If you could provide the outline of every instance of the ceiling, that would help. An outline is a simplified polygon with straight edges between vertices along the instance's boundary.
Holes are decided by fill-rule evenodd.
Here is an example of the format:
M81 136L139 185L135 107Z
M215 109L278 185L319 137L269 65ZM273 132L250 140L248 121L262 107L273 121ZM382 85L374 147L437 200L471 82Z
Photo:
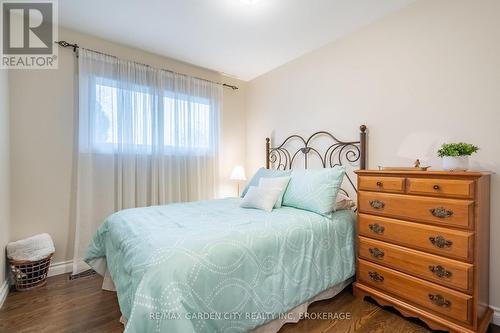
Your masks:
M316 49L415 0L259 0L255 3L249 4L250 0L89 0L82 1L67 0L59 0L60 25L79 31L220 72L244 80L250 80L310 51Z

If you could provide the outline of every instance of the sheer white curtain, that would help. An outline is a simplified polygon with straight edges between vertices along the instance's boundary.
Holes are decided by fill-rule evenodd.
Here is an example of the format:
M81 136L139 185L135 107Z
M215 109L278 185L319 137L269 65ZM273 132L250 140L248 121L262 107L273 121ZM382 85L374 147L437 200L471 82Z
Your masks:
M216 195L217 179L220 112L222 101L222 87L218 84L158 69L80 48L78 57L79 77L78 167L76 190L76 224L73 274L89 268L82 260L87 246L98 227L106 216L120 209L212 198Z

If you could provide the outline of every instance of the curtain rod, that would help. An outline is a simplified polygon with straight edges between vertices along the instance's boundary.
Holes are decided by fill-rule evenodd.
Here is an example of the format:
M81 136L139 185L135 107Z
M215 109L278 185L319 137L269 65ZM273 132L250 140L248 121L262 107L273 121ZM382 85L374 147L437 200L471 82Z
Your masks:
M74 43L73 44L65 41L55 41L55 43L64 48L70 47L74 49L73 50L76 54L78 48L80 48L78 44ZM194 77L194 78L205 81L221 85L224 87L232 88L230 89L234 90L238 90L239 89L237 86L219 82L214 81L198 77ZM99 51L91 50L92 51L97 53L115 58L117 58L116 56L104 53ZM162 69L162 70L176 74L185 75L185 74L180 73L170 70ZM135 63L149 67L153 67L152 66L134 61Z

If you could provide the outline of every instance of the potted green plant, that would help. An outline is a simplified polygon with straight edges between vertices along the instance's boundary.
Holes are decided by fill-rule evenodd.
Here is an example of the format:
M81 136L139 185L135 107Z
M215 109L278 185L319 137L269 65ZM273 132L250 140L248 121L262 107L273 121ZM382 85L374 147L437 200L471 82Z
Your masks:
M468 169L469 165L469 156L479 150L479 147L471 144L461 142L459 143L451 143L443 144L437 152L438 156L443 158L443 169L450 171L464 171Z

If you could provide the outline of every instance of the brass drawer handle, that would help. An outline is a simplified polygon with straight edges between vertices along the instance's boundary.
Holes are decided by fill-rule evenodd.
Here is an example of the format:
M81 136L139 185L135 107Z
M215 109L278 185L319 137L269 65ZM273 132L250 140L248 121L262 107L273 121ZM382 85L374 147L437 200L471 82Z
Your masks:
M434 191L435 190L439 190L440 188L440 186L436 184L434 185L433 186Z
M383 183L381 181L377 181L376 184L377 187L383 187Z
M371 270L368 274L371 280L375 282L382 282L384 281L384 277L378 273L376 272L371 272Z
M435 275L440 278L449 278L452 276L452 272L451 272L447 270L442 266L441 265L433 266L435 265L430 265L429 268L430 271Z
M377 248L369 248L369 253L370 251L371 256L377 259L383 258L385 253Z
M442 295L429 293L428 296L430 301L434 304L441 307L445 307L447 308L451 306L451 301L448 300L443 297Z
M453 242L451 240L447 240L443 237L441 236L431 237L433 236L429 237L430 242L435 246L442 249L443 248L449 248L452 246Z
M375 209L383 209L385 207L385 203L379 200L373 200L369 202L371 207Z
M385 227L383 226L381 226L377 223L373 224L369 224L369 229L373 232L377 234L383 234L385 230Z
M453 211L451 210L449 210L444 207L435 207L437 208L433 208L429 209L429 210L433 216L440 218L448 218L452 216L453 215Z

